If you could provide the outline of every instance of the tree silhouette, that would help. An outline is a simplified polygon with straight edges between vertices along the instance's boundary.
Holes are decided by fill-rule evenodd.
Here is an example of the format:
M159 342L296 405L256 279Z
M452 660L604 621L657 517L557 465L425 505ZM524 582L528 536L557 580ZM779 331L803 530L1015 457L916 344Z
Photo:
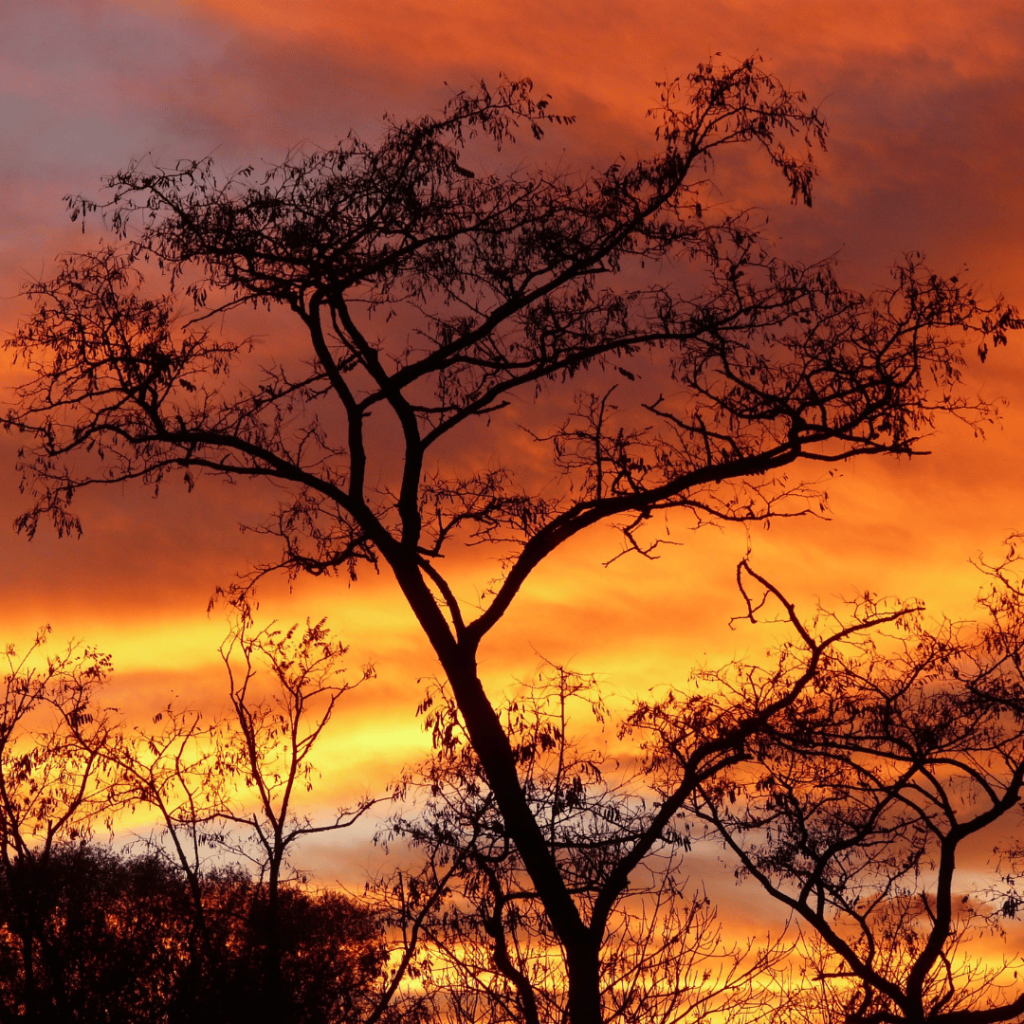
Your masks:
M238 807L238 800L226 800L215 812L218 822L244 826L257 855L247 854L257 867L264 899L258 932L263 969L258 987L264 1012L291 1014L283 973L282 901L289 897L284 884L288 856L294 844L304 836L332 832L352 826L375 801L364 797L354 809L339 808L331 819L316 823L308 816L298 816L295 807L299 793L311 790L315 768L311 759L313 749L333 715L339 700L358 684L345 680L339 662L348 649L333 638L324 620L284 630L271 626L256 630L245 607L237 625L220 649L229 679L229 695L234 716L217 733L217 756L229 784L241 782L257 797L255 810ZM274 680L270 691L258 692L259 663ZM362 682L372 677L371 668L363 671ZM237 853L246 848L234 843ZM236 666L233 656L242 658Z
M262 970L250 980L251 998L266 1013L284 1017L297 1013L285 974L285 904L292 900L288 859L296 842L306 835L327 833L352 826L373 802L369 798L318 823L298 812L300 797L313 789L313 751L342 697L357 684L346 680L341 661L347 649L333 638L324 620L284 630L271 625L258 629L243 601L220 652L226 671L231 714L219 718L170 706L154 717L152 725L112 735L102 750L104 760L113 769L118 802L129 807L149 806L161 816L163 842L150 842L157 849L170 851L188 886L192 908L187 969L199 974L182 982L183 996L203 1000L209 984L201 975L217 968L216 935L209 919L208 878L222 867L227 853L246 863L258 880L247 915L252 955L258 959ZM373 676L367 667L362 681Z
M103 213L121 243L64 259L55 279L30 287L37 311L7 343L30 376L5 421L25 436L20 463L36 500L18 523L30 536L45 517L63 534L81 528L70 502L82 487L136 480L156 485L169 473L272 479L288 496L261 528L282 539L280 562L253 570L352 574L361 561L387 565L437 656L505 828L564 956L572 1024L600 1020L602 926L574 895L528 797L516 751L476 669L480 646L537 567L569 539L599 522L618 525L627 549L649 552L658 541L643 530L655 510L681 509L697 520L751 521L804 513L821 499L813 487L786 481L793 464L831 465L864 455L914 452L940 411L983 420L989 410L959 389L965 342L973 337L982 355L1021 324L1015 310L929 272L915 255L895 269L893 285L869 297L841 288L828 261L808 265L782 260L747 215L724 207L709 176L719 151L751 145L782 175L793 201L811 202L811 148L825 137L822 118L751 59L733 67L705 67L663 88L653 155L585 176L546 170L489 171L486 150L563 121L525 80L455 96L440 115L390 123L376 146L350 135L333 149L293 155L260 177L250 167L222 181L209 161L183 162L170 171L136 164L110 178ZM287 349L266 358L220 323L220 316L246 304L283 309L294 318ZM460 598L442 557L483 542L501 559L502 575ZM530 451L499 442L518 426L536 440ZM646 836L622 865L636 865L657 837ZM190 319L176 311L181 295L198 307ZM72 199L73 214L88 214L97 204Z
M692 811L714 826L743 870L808 928L808 969L793 996L810 1019L878 1024L991 1024L1019 1020L1024 1011L1018 916L1024 861L1018 840L1024 784L1024 598L1019 555L1013 553L1003 564L985 568L992 578L980 601L984 618L978 623L942 623L928 630L912 617L900 635L873 639L861 636L856 647L836 650L809 685L747 749L747 758L695 793ZM672 736L664 706L655 713L663 739ZM663 768L675 759L662 744ZM978 945L988 935L989 949Z
M19 655L12 644L6 648L0 695L0 882L4 895L3 927L12 941L5 950L5 966L9 971L12 957L19 978L18 1001L31 1019L42 1019L46 1004L39 978L53 952L51 937L45 929L45 881L58 848L88 834L95 821L110 812L109 783L102 754L112 728L108 713L95 705L96 692L106 680L110 665L110 657L73 643L63 653L42 656L50 628L41 630L26 653ZM59 1001L53 1009L59 1014L66 1009Z

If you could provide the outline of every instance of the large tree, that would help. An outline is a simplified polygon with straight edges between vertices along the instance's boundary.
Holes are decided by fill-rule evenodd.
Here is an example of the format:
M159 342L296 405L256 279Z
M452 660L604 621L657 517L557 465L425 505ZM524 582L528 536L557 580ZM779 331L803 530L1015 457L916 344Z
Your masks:
M983 418L988 411L959 390L965 343L1002 344L1019 318L999 301L987 306L955 279L935 276L914 256L895 269L893 285L869 297L839 286L830 263L796 264L776 255L751 218L724 205L710 176L720 151L750 146L780 172L794 201L811 202L812 150L826 130L817 112L750 60L733 67L702 66L686 81L664 86L651 155L588 174L496 163L487 152L561 121L525 80L456 95L440 115L389 124L375 145L350 135L332 149L294 154L260 176L248 168L223 179L209 161L184 162L169 170L136 164L110 178L103 212L120 243L65 258L55 278L30 287L37 308L8 344L29 375L5 421L25 434L20 463L35 500L18 525L30 534L49 516L61 533L80 529L71 501L82 487L135 480L156 484L169 472L273 480L286 498L262 526L283 540L278 567L294 573L356 572L360 560L388 566L436 654L496 806L564 954L573 1024L601 1019L600 954L607 920L575 897L524 789L520 762L477 670L479 648L535 569L569 539L600 522L619 526L628 550L657 542L641 531L655 510L680 508L699 519L748 521L804 511L817 495L785 474L794 463L839 463L863 455L912 453L940 411ZM228 314L249 303L290 313L290 334L270 355L231 329ZM445 570L444 556L482 542L500 555L502 574L461 595ZM667 809L641 829L598 905L614 904L671 816ZM521 425L537 444L502 444ZM73 199L74 213L87 214L98 204ZM198 307L190 316L178 311L184 294Z

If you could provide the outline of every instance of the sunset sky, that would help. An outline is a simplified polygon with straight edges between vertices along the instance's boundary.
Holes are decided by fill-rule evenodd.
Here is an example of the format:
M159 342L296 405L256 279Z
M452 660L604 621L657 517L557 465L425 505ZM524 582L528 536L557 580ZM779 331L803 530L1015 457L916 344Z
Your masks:
M0 13L0 336L6 336L27 308L17 292L27 280L51 274L55 254L95 243L97 223L84 235L69 221L61 198L68 193L98 194L100 177L147 153L159 164L212 154L223 168L279 159L294 146L331 146L351 128L373 140L384 112L403 117L438 110L454 90L505 75L530 77L576 125L550 131L542 157L586 169L647 151L658 82L685 75L701 60L763 54L772 73L819 105L831 130L812 209L789 207L785 187L768 175L730 183L735 201L765 209L782 254L807 259L836 254L844 282L866 290L886 284L888 267L907 250L922 250L938 272L961 275L1024 305L1024 9L1018 0L845 2L624 0L482 2L405 0L358 4L335 0L6 0ZM9 528L23 504L12 467L18 440L0 435L0 641L25 644L39 624L52 623L56 644L77 637L112 654L117 669L110 698L129 718L150 715L175 694L197 707L218 699L224 685L215 650L226 629L223 614L205 612L210 594L261 552L256 539L237 528L260 511L257 492L210 482L191 494L169 480L157 501L141 489L108 490L82 497L85 536L61 542L44 530L30 543ZM1024 528L1024 338L969 372L975 390L1008 403L983 442L961 423L943 423L926 458L852 463L830 484L831 521L789 521L750 533L756 564L806 606L864 589L925 599L935 612L969 615L977 583L968 559L998 554L1005 537ZM764 640L726 627L739 605L732 580L749 538L742 528L687 533L681 522L673 536L685 542L654 562L626 558L601 568L618 547L613 534L599 531L575 543L542 568L483 651L484 669L497 682L531 674L544 659L598 674L610 693L630 696L682 679L699 660L713 664L763 648ZM350 646L352 672L373 661L378 675L348 702L321 760L323 793L338 797L377 790L424 746L413 711L436 664L387 576L366 572L353 587L341 578L264 586L261 615L288 621L325 615ZM322 874L341 873L337 853L320 851ZM366 849L348 850L349 866L373 857ZM1 363L4 386L17 381L17 371ZM465 569L486 579L485 565Z

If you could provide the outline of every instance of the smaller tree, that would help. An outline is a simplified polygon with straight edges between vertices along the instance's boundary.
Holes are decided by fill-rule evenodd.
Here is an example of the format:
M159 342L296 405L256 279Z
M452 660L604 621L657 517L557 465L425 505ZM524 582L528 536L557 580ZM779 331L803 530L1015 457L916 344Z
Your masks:
M296 791L310 792L317 772L311 759L312 749L331 720L339 699L359 684L346 680L338 664L349 649L333 639L324 619L301 630L297 624L286 631L271 626L255 631L246 611L220 649L229 680L229 695L234 715L218 735L221 762L229 776L239 776L257 797L257 808L249 813L223 809L220 818L250 827L260 850L257 864L272 886L280 879L290 847L302 837L350 826L373 802L363 799L354 810L339 810L332 820L314 824L309 817L294 814ZM261 696L254 693L261 664L273 679L272 689ZM361 682L374 676L372 667L363 669Z
M316 770L311 760L312 750L333 716L338 701L358 684L345 679L338 664L348 648L332 638L325 619L283 631L271 625L255 631L247 607L242 606L239 622L220 649L228 677L233 717L217 732L218 760L230 782L240 782L255 796L255 807L242 810L230 799L217 812L218 819L247 828L258 852L255 858L265 900L260 928L268 996L273 1000L285 999L282 988L280 934L283 873L291 847L301 838L352 826L375 801L364 797L353 809L341 808L329 820L318 822L295 813L295 799L299 790L311 791ZM256 695L257 679L261 665L274 681L267 696ZM363 669L362 681L374 675L371 667Z
M978 937L1003 935L1020 909L1024 848L1005 840L1020 825L1024 777L1024 590L1020 556L1013 551L1003 564L986 568L993 584L980 598L987 621L924 628L912 619L898 636L861 640L858 649L841 652L819 668L812 682L749 747L746 759L696 791L691 810L714 828L739 863L739 873L752 879L808 928L807 971L794 996L810 1019L878 1024L993 1024L1019 1020L1024 1012L1023 956L1017 951L1001 956L981 950ZM986 863L985 849L997 851Z
M96 691L106 680L110 666L110 657L72 642L63 653L42 657L50 629L43 628L23 656L8 645L0 690L0 874L4 891L3 926L17 939L19 1000L29 1016L41 1019L47 1012L61 1012L61 1005L48 1006L36 977L53 952L42 923L45 916L44 881L56 848L86 836L97 818L110 812L109 780L102 754L112 730L109 714L95 706Z

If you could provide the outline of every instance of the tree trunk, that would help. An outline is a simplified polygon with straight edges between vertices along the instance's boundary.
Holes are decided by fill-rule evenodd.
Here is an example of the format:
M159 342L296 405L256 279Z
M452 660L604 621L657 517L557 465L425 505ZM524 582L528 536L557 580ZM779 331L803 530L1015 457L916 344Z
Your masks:
M602 1024L602 1011L600 985L600 967L599 942L589 940L574 947L566 947L566 962L568 977L568 994L569 1024Z
M582 919L562 876L557 860L547 844L522 789L510 743L476 673L475 657L469 656L460 665L451 658L445 667L474 749L478 756L509 833L515 844L564 950L569 992L569 1024L601 1024L600 971L600 939L595 941Z
M274 853L271 859L266 895L267 902L265 915L262 920L262 933L260 937L263 948L264 972L263 982L268 1020L290 1020L290 1009L282 973L281 960L282 955L280 936L280 876L283 851L278 836Z

